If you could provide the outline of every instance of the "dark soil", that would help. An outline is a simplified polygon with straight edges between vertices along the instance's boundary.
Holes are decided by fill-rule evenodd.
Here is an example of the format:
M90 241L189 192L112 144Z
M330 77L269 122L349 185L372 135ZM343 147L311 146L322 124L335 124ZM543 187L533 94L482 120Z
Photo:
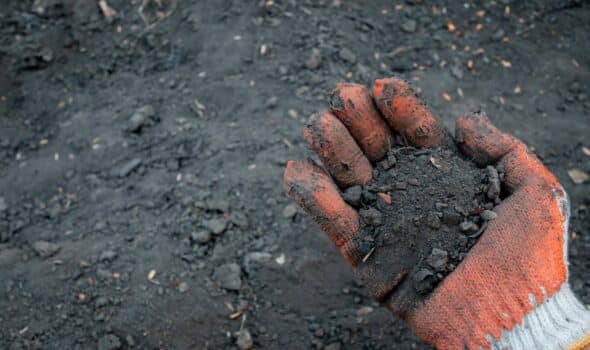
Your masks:
M95 0L4 0L0 12L0 349L106 349L115 347L145 349L234 349L242 326L240 344L263 349L428 349L403 324L373 301L326 236L281 193L285 161L309 156L300 133L310 114L328 105L326 93L341 80L371 85L375 78L397 75L412 81L444 124L451 129L455 117L473 110L485 110L497 127L524 140L557 176L571 197L570 273L573 290L585 304L590 304L590 183L574 184L566 172L574 167L590 173L590 157L584 153L590 133L590 5L575 1L390 1L276 0L272 2L230 0L161 2L152 1L140 11L143 0L105 0L118 14L107 19ZM449 32L449 21L457 28Z
M374 180L362 189L362 203L359 209L362 225L359 245L364 248L365 257L356 270L357 274L379 301L387 296L382 286L396 282L390 288L403 288L409 299L416 301L425 299L441 280L461 262L483 231L486 221L494 218L493 206L500 201L497 189L499 189L498 175L494 168L490 167L492 174L491 181L487 170L478 168L473 162L460 156L455 146L432 149L416 149L412 147L392 148L385 159L374 169Z

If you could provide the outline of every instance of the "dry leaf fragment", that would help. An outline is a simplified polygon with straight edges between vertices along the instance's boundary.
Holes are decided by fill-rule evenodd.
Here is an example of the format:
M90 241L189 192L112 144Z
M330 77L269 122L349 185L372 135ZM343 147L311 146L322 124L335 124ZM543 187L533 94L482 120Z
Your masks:
M582 149L582 151L585 155L590 156L590 148L589 148L585 146L583 146Z
M586 172L582 170L577 168L573 168L573 169L568 170L568 174L573 182L576 184L581 184L587 181L590 177Z
M432 165L438 169L442 168L441 167L441 166L438 162L434 157L430 157L430 161Z
M511 64L509 61L502 59L501 60L501 65L505 68L511 68L512 65Z
M452 99L451 95L446 92L445 91L442 95L443 99L447 101L451 101Z
M147 277L148 277L148 280L153 280L155 278L156 274L156 270L155 269L151 269L153 270L150 270Z
M103 14L106 18L109 18L114 16L118 13L111 7L110 7L106 1L107 0L99 0L98 3L99 6Z
M456 31L456 27L453 22L449 21L448 20L447 27L449 32L451 32L451 33Z

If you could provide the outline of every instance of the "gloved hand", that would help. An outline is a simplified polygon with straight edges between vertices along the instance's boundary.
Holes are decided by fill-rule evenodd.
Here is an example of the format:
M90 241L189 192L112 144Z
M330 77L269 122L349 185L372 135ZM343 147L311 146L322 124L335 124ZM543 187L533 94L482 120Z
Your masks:
M557 180L527 148L522 142L496 129L484 115L474 115L457 118L455 139L462 151L480 165L494 164L504 171L504 189L508 195L496 209L497 218L489 223L480 239L454 271L444 279L425 301L416 303L395 289L399 281L389 281L375 297L388 296L381 302L406 321L419 337L440 349L583 349L590 345L590 314L574 296L568 284L567 251L569 204L567 195ZM390 78L376 81L373 87L373 99L365 87L354 84L339 84L332 97L331 111L312 118L304 131L304 136L310 148L316 152L329 174L309 160L288 162L284 177L285 192L313 218L338 248L354 270L361 264L362 255L354 237L360 226L358 213L342 199L340 190L353 185L364 185L372 179L372 162L382 159L392 144L394 132L416 147L438 147L445 139L445 132L440 123L402 80Z

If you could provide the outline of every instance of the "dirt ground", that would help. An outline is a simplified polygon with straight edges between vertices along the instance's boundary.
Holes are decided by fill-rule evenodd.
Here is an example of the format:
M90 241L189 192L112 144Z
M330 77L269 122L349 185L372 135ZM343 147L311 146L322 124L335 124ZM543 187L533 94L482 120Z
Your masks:
M330 242L282 193L282 173L286 160L309 156L300 133L308 115L328 105L328 92L341 80L370 84L374 79L395 74L411 80L448 128L457 115L482 108L497 126L523 139L561 180L572 200L570 263L572 288L585 304L590 304L590 183L574 184L567 173L574 168L590 172L590 89L590 3L579 1L484 1L480 2L382 1L310 0L238 1L105 0L5 0L0 15L0 349L233 349L239 346L266 349L428 349L403 324L371 301Z

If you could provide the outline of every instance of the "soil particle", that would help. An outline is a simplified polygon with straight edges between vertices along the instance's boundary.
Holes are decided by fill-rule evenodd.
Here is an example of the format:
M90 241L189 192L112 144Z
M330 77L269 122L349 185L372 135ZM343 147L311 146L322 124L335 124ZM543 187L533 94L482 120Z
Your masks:
M370 208L366 209L362 209L358 212L363 222L368 225L374 226L378 226L382 225L383 221L383 214L378 210L374 208Z
M443 271L448 261L448 252L445 251L434 247L430 255L426 260L427 264L431 266L435 271Z
M134 158L129 161L112 170L112 175L121 178L127 177L130 174L142 164L142 159L138 158Z
M60 245L45 241L36 241L38 242L34 242L32 246L34 250L39 256L43 258L47 258L52 256L58 253L61 248L61 246Z
M416 31L417 27L417 22L414 20L411 19L404 21L401 26L402 30L407 33L413 33Z
M118 256L117 252L116 252L113 250L106 250L102 252L99 257L99 260L104 262L105 261L109 262L115 260Z
M121 349L122 345L122 344L120 340L116 335L112 334L108 334L100 338L98 342L98 350L116 350Z
M341 59L350 64L352 64L356 63L357 59L356 55L349 49L347 48L343 48L339 51L339 55Z
M211 233L208 231L203 230L201 231L197 231L192 233L191 235L191 239L195 242L199 244L205 244L211 241L212 237Z
M2 212L6 210L7 210L8 207L4 198L2 197L0 197L0 212Z
M150 105L145 105L135 111L132 115L129 120L129 126L128 130L132 132L137 133L141 132L144 127L151 126L155 123L156 119L155 118L155 109Z
M392 149L388 158L396 158L395 164L387 169L381 166L382 162L375 168L373 180L363 188L360 210L362 239L356 241L361 255L368 249L373 252L357 270L360 279L368 283L368 288L380 297L379 293L384 293L382 286L393 281L411 294L417 293L416 297L425 297L449 273L456 267L476 241L476 237L469 238L464 235L478 232L480 219L489 220L495 213L484 208L493 206L486 197L486 192L489 188L489 170L481 169L469 160L462 158L452 144L434 150L428 149L417 150L411 147ZM376 193L380 199L384 194L390 201L367 199L366 193ZM410 278L403 278L407 273ZM499 180L497 176L492 181Z
M237 338L236 343L241 350L248 350L253 348L254 344L252 337L248 329L244 329L240 331L240 333Z
M234 263L229 263L220 266L216 268L213 275L213 279L218 282L221 287L228 290L240 290L242 285L241 276L241 270L240 266Z
M311 53L306 63L307 68L312 71L317 69L320 66L321 62L321 53L319 49L313 48L315 49L312 49Z
M292 218L296 215L297 211L297 209L296 205L291 203L285 206L282 212L283 217L288 218Z
M501 188L500 187L500 182L499 175L495 167L491 166L487 166L486 169L488 176L488 186L487 195L489 199L494 200L499 197Z
M360 205L361 201L362 191L362 187L357 185L358 186L353 186L345 190L342 195L343 198L346 202L354 207L358 207Z
M203 222L203 226L211 231L212 234L218 235L222 233L226 230L228 221L224 218L220 217L221 218L216 218L209 220L204 220Z
M497 215L494 211L486 209L480 215L481 219L482 219L485 221L487 221L495 219L497 216Z
M181 282L178 286L178 290L180 293L184 293L188 291L190 288L187 282Z

